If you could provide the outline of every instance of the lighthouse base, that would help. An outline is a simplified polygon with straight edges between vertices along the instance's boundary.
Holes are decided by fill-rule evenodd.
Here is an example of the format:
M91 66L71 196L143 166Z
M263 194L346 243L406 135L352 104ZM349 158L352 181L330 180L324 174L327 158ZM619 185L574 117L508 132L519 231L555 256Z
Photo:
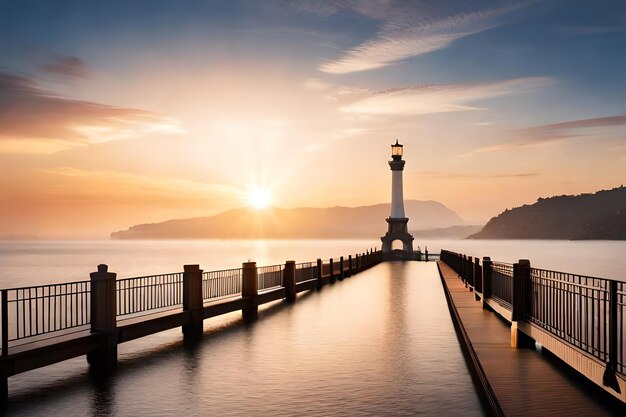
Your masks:
M416 255L413 251L413 236L408 233L408 218L387 218L386 220L388 224L388 231L385 236L381 237L383 257L384 260L410 260L417 259ZM403 246L402 250L397 249L393 251L392 243L397 240L402 242Z

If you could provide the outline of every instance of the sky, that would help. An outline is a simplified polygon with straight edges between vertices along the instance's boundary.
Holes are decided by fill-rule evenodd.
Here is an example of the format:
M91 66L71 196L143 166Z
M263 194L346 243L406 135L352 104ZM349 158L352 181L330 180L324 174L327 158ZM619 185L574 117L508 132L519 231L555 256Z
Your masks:
M177 1L142 0L105 2L0 0L0 237L101 238L135 224L209 215L249 204L249 194L271 194L271 204L280 207L360 206L390 201L390 146L397 138L405 147L404 195L406 199L438 200L459 214L469 225L483 223L505 209L535 202L539 197L604 190L626 183L626 5L623 1L546 0L524 1L359 0Z

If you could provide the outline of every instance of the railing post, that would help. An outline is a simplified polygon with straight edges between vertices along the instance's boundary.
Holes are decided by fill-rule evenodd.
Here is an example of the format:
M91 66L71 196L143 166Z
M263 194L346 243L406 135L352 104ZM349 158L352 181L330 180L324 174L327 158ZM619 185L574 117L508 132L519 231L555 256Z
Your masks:
M526 296L530 297L532 294L524 294L528 291L525 291L526 282L530 279L530 261L528 260L522 259L513 265L513 286L512 309L511 340L511 347L520 347L520 334L519 334L517 322L525 320Z
M462 281L464 281L464 255L460 254L459 253L456 257L457 262L458 266L458 274Z
M322 260L319 257L317 260L317 288L320 289L323 285L323 264Z
M330 258L329 261L329 281L334 283L335 282L334 269L334 263L333 258Z
M203 321L204 317L202 289L202 276L203 270L200 269L199 265L184 265L183 280L183 310L190 313L190 322L182 326L184 340L188 342L193 342L199 340L203 334Z
M243 304L242 313L245 321L252 321L256 319L258 315L258 307L256 298L258 294L258 276L256 262L247 262L242 264L242 292Z
M474 281L475 299L478 300L480 299L478 293L482 293L483 292L482 285L482 269L480 263L480 258L475 256L474 261Z
M3 289L1 293L1 304L2 326L2 356L8 356L8 290Z
M429 260L429 255L427 247L425 247L425 261L428 262Z
M490 257L483 257L482 283L483 295L483 301L491 297L492 291L492 262Z
M2 334L1 333L2 341L2 356L4 357L8 356L8 290L3 289L1 293ZM5 373L0 376L0 405L6 405L8 401L8 377Z
M91 332L99 335L99 346L94 350L87 354L87 359L92 370L96 373L105 374L115 369L117 365L117 333L116 310L116 274L108 272L108 265L100 264L97 268L97 272L90 273L90 308Z
M295 268L295 261L291 260L290 261L286 261L285 266L283 273L283 285L285 289L286 294L286 298L288 302L295 302L297 293L296 289Z
M617 370L618 344L618 285L617 281L611 280L609 283L609 289L608 300L609 304L608 319L609 328L608 341L608 360L603 377L603 385L610 387L618 393L621 393L620 387L615 374Z
M339 279L342 280L343 280L345 276L344 269L344 258L342 255L340 258L340 270Z
M352 276L353 270L352 255L349 255L348 258L348 277Z
M461 280L462 278L464 285L465 283L465 288L467 288L467 256L463 255L461 257Z
M467 279L469 282L470 287L470 291L473 291L475 287L474 278L474 272L473 257L468 255L467 260L466 269L468 277Z

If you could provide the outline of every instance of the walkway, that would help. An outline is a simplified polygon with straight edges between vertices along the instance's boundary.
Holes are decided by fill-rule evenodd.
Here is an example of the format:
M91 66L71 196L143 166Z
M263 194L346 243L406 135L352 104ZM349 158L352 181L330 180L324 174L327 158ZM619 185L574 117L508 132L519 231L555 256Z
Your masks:
M607 406L607 395L594 385L569 372L564 365L559 364L533 349L525 348L515 349L510 347L511 334L510 325L490 311L482 309L480 301L475 301L474 293L467 290L454 271L443 262L439 262L444 283L447 287L454 305L488 381L503 411L506 416L599 416L626 415L623 410L614 410Z

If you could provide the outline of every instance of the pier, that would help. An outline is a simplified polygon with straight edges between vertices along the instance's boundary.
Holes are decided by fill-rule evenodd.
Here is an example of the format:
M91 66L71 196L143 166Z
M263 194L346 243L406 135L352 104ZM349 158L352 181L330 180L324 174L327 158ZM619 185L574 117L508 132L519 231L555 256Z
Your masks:
M626 329L624 322L625 283L611 280L533 268L527 259L514 264L498 263L485 256L482 265L479 258L442 250L439 266L453 318L458 326L485 397L495 415L611 415L626 403L624 366ZM546 351L552 361L538 353L536 349Z
M414 259L437 262L383 261L383 252L369 249L364 253L305 263L286 262L280 265L258 266L253 262L245 262L241 268L204 272L196 265L186 265L183 272L119 279L103 265L85 281L2 290L3 316L1 369L4 380L5 406L11 376L80 356L86 356L92 374L107 375L117 367L117 345L170 329L181 328L184 344L194 345L202 342L204 320L224 314L241 311L244 322L256 323L261 305L278 302L297 310L299 294L339 282L367 270L368 287L374 282L386 282L394 296L393 303L404 303L408 293L414 294L419 320L430 321L431 310L447 304L460 344L448 340L449 348L460 345L482 405L489 415L569 415L575 411L580 415L620 415L624 394L623 335L623 284L601 279L551 272L546 284L547 271L531 268L528 261L510 265L484 259L482 263L475 258L445 250L440 254L415 253ZM440 361L439 354L427 344L422 347L421 359L434 365ZM377 303L361 284L360 293L352 296L366 305ZM467 371L464 363L458 364L445 379L455 379ZM522 302L525 310L521 314L514 306L530 294L536 299ZM612 310L612 287L617 287L617 309ZM541 303L541 297L552 296L556 303ZM428 335L421 334L409 337L415 343ZM537 317L553 317L545 325ZM558 334L558 323L569 326ZM371 320L381 314L373 310ZM401 326L399 332L412 331ZM418 270L409 265L424 265ZM535 340L542 345L538 352ZM355 310L348 314L362 314ZM548 289L533 286L546 285Z

